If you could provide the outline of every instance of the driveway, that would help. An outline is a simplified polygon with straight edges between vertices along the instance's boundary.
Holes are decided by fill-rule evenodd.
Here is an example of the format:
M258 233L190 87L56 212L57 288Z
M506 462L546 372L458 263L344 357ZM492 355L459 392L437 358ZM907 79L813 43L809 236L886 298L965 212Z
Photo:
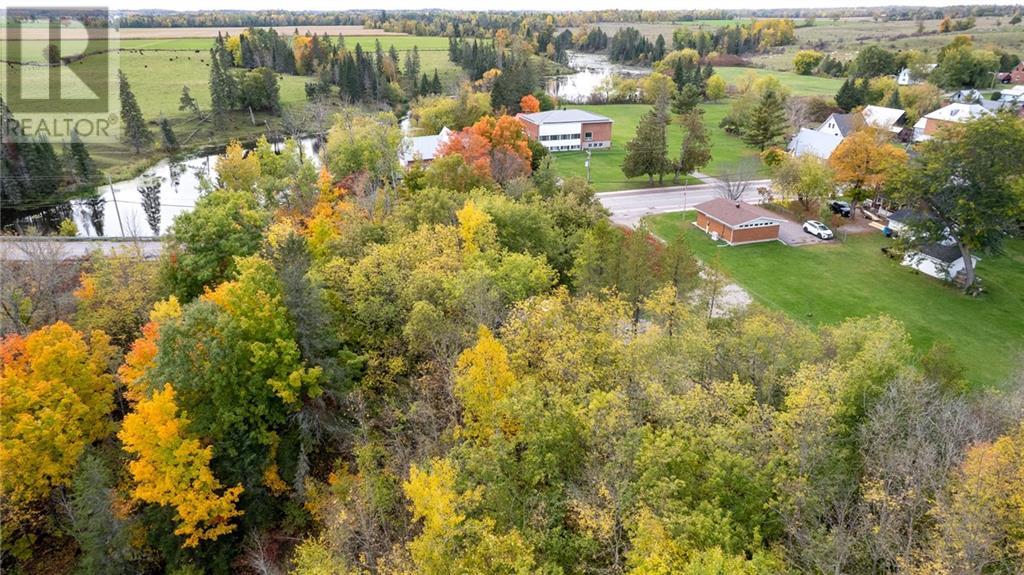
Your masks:
M784 215L758 206L752 206L753 210L759 212L764 216L784 220L780 226L779 239L788 246L795 247L825 243L831 242L835 240L822 240L803 231L802 226L802 222L797 222L790 219Z

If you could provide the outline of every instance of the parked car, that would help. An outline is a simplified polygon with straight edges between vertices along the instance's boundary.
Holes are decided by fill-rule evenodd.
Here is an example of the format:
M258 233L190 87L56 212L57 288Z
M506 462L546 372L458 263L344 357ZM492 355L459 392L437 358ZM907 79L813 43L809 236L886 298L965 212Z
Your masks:
M834 238L833 232L823 223L815 220L809 220L803 224L803 229L805 232L815 236L823 240L826 240Z
M833 200L829 203L829 207L833 213L838 214L843 217L850 218L852 213L850 204L844 201Z

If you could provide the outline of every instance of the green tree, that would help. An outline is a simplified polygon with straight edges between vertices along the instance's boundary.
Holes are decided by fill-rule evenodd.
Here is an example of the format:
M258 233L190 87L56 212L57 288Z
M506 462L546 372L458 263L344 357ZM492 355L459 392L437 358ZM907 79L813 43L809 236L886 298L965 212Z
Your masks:
M658 174L660 178L666 170L667 162L666 126L664 119L653 109L643 115L639 122L635 136L626 145L626 154L622 167L623 172L626 177L634 177L642 175L647 175L649 183L653 183L654 174Z
M683 138L678 161L674 163L675 173L674 181L678 181L679 173L687 175L701 169L711 161L711 142L704 123L702 110L697 109L679 117L679 124L683 133Z
M159 123L163 147L168 152L174 152L178 150L179 144L176 136L171 126L169 121L166 117L162 117Z
M783 102L783 98L772 88L767 88L762 94L759 101L751 110L744 124L743 135L743 140L750 145L755 146L762 150L778 142L787 131L787 124Z
M132 520L119 517L115 510L115 485L114 475L103 460L96 453L86 452L79 461L78 470L73 480L67 508L69 516L70 532L75 539L81 552L77 566L77 571L84 574L101 572L114 574L129 573L131 561L136 558L136 552L130 542Z
M123 71L119 70L118 74L119 82L119 91L121 108L120 115L123 133L125 141L134 148L136 154L153 143L153 136L146 126L144 118L127 78Z
M897 72L896 66L897 66L895 54L876 45L869 45L859 51L852 64L855 76L861 78L871 78L893 74Z
M235 257L254 254L261 244L263 231L269 220L268 214L261 208L251 191L217 190L200 198L194 210L177 216L165 239L165 247L161 262L161 279L166 290L178 296L181 301L186 302L202 294L205 288L211 288L234 275L236 268Z
M921 210L929 216L914 224L918 229L913 238L914 242L941 241L945 233L954 240L964 259L964 287L972 287L976 279L972 253L996 251L1006 240L1020 232L1017 223L1024 213L1024 169L1014 156L1004 151L1024 149L1024 121L1009 114L999 114L950 127L922 146L919 154L904 173L893 180L892 188L901 200Z
M702 98L701 90L692 84L687 84L675 92L672 101L672 111L677 114L686 114L697 108Z
M785 195L796 198L807 213L815 211L817 202L833 196L835 192L834 172L827 162L811 155L793 157L787 155L774 170L773 181Z

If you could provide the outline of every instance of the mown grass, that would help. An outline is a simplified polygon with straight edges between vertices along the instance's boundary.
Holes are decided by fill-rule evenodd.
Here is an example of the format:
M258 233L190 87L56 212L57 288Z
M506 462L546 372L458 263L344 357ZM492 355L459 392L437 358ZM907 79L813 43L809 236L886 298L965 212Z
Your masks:
M832 97L840 88L844 80L843 78L835 78L801 75L791 72L786 72L767 69L759 69L739 67L719 67L714 70L723 77L727 84L738 85L749 75L754 74L760 76L770 76L779 80L780 84L788 88L793 95L802 96L819 96Z
M640 117L652 107L642 104L609 104L605 105L582 105L573 107L586 110L609 117L613 122L611 149L592 151L591 175L594 188L599 192L649 187L647 177L626 178L620 168L625 157L625 144L634 137ZM746 160L756 167L760 165L757 151L747 146L738 138L724 132L718 125L729 107L726 103L707 103L703 104L705 124L710 133L712 144L712 162L703 172L713 175L732 168ZM553 153L554 165L560 177L585 176L585 151ZM682 133L676 124L668 127L667 143L670 155L678 155L682 140ZM670 174L660 185L673 185ZM691 178L687 183L696 183ZM655 186L659 185L655 178Z
M794 248L776 242L746 246L719 247L691 224L693 212L656 215L647 220L655 233L666 240L682 233L695 253L705 261L715 261L760 304L783 311L792 318L814 325L839 323L846 318L885 314L903 322L911 336L914 347L922 354L940 341L949 345L975 388L1003 384L1021 361L1024 345L1024 240L1010 241L1003 255L983 257L977 269L987 292L979 298L971 297L943 282L918 273L881 254L880 248L892 242L879 234L850 235L845 242Z

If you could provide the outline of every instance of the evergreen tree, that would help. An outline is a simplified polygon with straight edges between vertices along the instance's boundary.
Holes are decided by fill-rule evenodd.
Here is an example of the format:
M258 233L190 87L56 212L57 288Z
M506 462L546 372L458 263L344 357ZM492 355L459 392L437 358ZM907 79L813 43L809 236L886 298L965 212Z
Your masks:
M704 67L702 74L702 78L706 84L707 81L715 72L712 64L708 61Z
M701 100L702 95L698 87L692 84L687 84L677 91L673 97L672 104L672 111L677 114L685 114L697 108Z
M235 108L238 101L239 89L237 81L229 69L223 66L222 59L219 54L222 49L214 48L211 52L210 88L212 113L215 125L222 128L227 119L228 112Z
M422 75L419 86L419 96L428 96L431 92L431 83L430 79L425 72Z
M436 94L441 94L443 90L443 87L436 68L435 67L433 77L431 81L431 93Z
M68 524L81 552L78 564L79 571L83 573L130 573L129 564L135 554L131 541L131 531L129 521L122 518L115 511L116 507L115 478L102 459L92 453L86 453L79 462L77 472L73 480L67 506L69 518Z
M785 133L787 126L787 122L783 105L783 100L773 88L767 88L763 93L759 101L750 112L744 123L743 140L750 145L758 147L762 151L767 147L777 142Z
M173 152L177 150L179 146L176 136L173 131L167 118L166 117L162 117L159 124L164 149L169 152Z
M190 113L194 119L198 119L202 117L201 110L195 98L191 96L190 91L186 84L182 89L181 95L179 99L179 111L184 111Z
M124 137L127 143L132 146L137 154L145 147L153 143L153 136L147 128L140 108L123 71L119 71L119 90L121 109L120 115Z
M845 111L847 112L863 103L863 96L854 79L847 78L844 82L835 96L836 104Z
M668 165L665 122L653 108L642 116L638 125L635 137L626 144L626 156L623 162L622 170L625 176L630 178L642 175L647 175L649 183L653 183L654 174L662 175Z
M689 83L690 79L689 73L684 64L682 58L676 59L673 74L673 78L675 82L677 89L680 90Z
M81 140L77 131L73 131L70 143L64 153L64 159L66 167L66 172L72 181L72 186L79 191L87 191L93 189L99 176L99 172L85 145Z
M886 107L897 109L902 109L903 107L900 96L899 89L895 88L888 99L886 103Z
M711 161L711 142L703 121L703 111L697 108L681 116L679 122L683 135L679 158L675 165L675 178L677 182L679 173L687 175L706 166Z
M162 178L154 174L147 174L142 177L137 189L141 198L143 210L145 214L147 222L154 236L159 236L160 232L161 210L160 194L162 185Z

